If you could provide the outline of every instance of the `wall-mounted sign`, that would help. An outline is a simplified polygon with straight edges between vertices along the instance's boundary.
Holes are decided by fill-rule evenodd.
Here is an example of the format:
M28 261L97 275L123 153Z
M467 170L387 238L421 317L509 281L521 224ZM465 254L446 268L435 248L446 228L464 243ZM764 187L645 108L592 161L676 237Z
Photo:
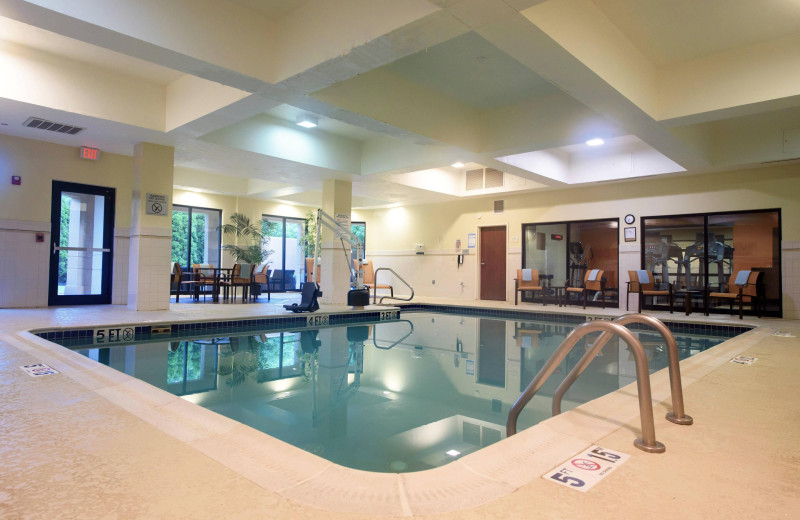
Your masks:
M168 195L147 193L145 203L146 214L152 215L167 216L169 212Z
M99 160L99 149L90 148L86 147L80 147L80 158L94 161Z
M336 214L335 219L338 225L344 229L341 231L336 231L336 239L345 238L349 238L350 234L351 224L350 216L346 214Z
M468 236L468 248L476 248L477 241L477 237L476 233L469 233Z

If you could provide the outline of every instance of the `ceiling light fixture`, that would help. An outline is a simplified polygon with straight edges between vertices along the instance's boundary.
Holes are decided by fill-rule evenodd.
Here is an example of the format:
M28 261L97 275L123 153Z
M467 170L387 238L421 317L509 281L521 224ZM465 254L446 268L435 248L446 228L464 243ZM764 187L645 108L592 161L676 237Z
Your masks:
M600 138L594 138L587 141L586 140L586 144L589 146L600 146L604 144L604 140Z
M458 161L454 163L450 166L457 168L462 168L466 165L462 162Z
M462 453L454 449L453 449L446 451L446 454L452 457L455 457L461 454Z
M297 115L296 124L305 128L313 128L318 126L318 118L314 116L308 115L302 115L298 116Z

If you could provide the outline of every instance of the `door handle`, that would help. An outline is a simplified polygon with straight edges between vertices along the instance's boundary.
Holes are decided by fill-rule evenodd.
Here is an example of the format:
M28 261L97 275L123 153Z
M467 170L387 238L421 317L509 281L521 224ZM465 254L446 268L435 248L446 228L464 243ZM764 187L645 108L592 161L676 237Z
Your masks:
M481 262L482 267L484 264L485 266L485 262Z
M109 252L112 250L109 248L93 248L71 247L57 246L55 242L53 244L53 254L56 254L57 251L80 251L103 252Z

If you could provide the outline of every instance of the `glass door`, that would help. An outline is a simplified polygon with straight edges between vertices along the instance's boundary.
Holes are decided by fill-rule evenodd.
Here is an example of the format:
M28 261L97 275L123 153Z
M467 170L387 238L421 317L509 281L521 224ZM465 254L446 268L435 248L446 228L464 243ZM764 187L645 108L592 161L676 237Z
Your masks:
M305 231L305 219L297 218L264 215L262 219L262 229L264 237L270 239L266 249L271 250L267 261L270 266L270 290L274 292L287 291L298 291L305 280L305 257L303 243Z
M52 181L51 230L52 243L50 267L49 305L106 304L111 303L111 283L113 252L113 234L115 190L111 188L56 181Z

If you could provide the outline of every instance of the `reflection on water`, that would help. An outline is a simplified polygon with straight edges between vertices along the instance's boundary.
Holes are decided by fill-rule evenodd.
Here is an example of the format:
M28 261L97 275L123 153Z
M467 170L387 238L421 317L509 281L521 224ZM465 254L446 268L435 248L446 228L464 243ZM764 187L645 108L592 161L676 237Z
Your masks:
M339 464L358 469L382 472L417 471L439 466L504 438L508 409L573 327L569 325L530 321L520 322L444 314L406 313L411 319L366 325L146 343L131 346L77 350L84 355ZM568 392L561 408L567 410L635 381L635 360L625 344L612 339ZM549 417L551 401L555 389L598 335L586 336L566 358L519 417L519 430ZM635 332L645 347L652 372L667 366L667 355L663 340L658 333ZM700 352L725 339L692 335L677 335L681 358Z

